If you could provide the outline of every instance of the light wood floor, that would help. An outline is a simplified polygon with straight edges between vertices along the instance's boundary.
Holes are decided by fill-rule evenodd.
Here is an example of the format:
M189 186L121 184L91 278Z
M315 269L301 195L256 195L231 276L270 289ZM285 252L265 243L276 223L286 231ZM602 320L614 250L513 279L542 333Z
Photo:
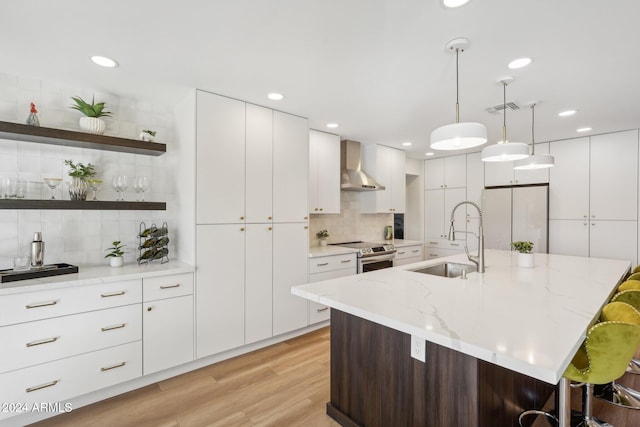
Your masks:
M254 426L306 426L330 427L340 426L325 414L325 406L329 399L329 328L324 328L309 334L191 372L40 422L36 426L106 426L110 427L145 426L163 427L212 426L231 426L235 427Z
M311 333L252 353L228 360L115 397L35 424L35 426L77 426L106 427L151 426L155 427L220 426L335 427L340 426L325 414L325 406L329 398L329 328L324 328ZM594 398L594 414L617 427L629 427L640 426L640 411L616 407ZM627 374L619 382L640 390L640 375ZM580 409L579 390L573 390L572 407ZM549 426L541 417L534 425Z

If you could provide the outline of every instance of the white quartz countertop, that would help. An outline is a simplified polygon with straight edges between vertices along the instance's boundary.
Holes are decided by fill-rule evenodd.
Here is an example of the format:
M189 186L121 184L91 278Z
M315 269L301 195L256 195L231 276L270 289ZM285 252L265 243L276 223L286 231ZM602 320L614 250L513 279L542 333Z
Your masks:
M10 282L0 283L0 296L18 293L65 288L70 287L98 284L124 280L155 277L196 271L193 266L177 261L172 260L164 264L154 263L139 265L135 263L130 263L118 268L113 268L109 266L79 266L79 272L70 274Z
M425 242L412 240L398 239L396 239L391 241L394 245L396 247L405 247L410 246L421 245Z
M517 266L517 252L486 250L486 273L469 273L466 279L441 277L413 272L408 270L449 261L470 264L464 254L351 276L292 287L292 293L307 299L461 352L552 384L557 384L584 338L586 331L615 290L617 284L631 266L629 261L541 254L535 254L535 268L521 268Z

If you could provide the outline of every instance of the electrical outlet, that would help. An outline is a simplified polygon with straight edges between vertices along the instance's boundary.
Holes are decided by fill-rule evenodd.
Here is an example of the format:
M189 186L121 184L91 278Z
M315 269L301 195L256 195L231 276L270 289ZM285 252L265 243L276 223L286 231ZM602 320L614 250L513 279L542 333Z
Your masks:
M426 344L424 339L411 335L411 357L426 363Z

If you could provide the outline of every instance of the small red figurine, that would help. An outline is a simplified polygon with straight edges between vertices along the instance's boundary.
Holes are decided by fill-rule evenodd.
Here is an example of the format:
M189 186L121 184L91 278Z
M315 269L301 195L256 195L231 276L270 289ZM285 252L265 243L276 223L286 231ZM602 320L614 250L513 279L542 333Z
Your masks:
M34 103L32 103L34 102L30 103L31 108L30 109L30 113L27 119L26 123L27 125L36 126L40 126L40 124L39 119L37 114L38 112Z

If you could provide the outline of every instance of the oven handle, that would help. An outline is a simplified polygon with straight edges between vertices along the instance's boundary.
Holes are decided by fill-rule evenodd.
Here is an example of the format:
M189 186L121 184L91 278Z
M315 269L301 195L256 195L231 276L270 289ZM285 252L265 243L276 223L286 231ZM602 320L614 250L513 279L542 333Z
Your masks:
M395 249L394 249L390 251L386 251L384 254L374 253L367 254L362 256L361 258L381 257L389 255L393 257L396 255L394 254L398 251ZM386 259L388 258L379 258L383 260Z
M362 257L360 261L361 265L379 262L385 261L392 260L395 258L395 253L391 253L391 254L380 255L373 257Z

